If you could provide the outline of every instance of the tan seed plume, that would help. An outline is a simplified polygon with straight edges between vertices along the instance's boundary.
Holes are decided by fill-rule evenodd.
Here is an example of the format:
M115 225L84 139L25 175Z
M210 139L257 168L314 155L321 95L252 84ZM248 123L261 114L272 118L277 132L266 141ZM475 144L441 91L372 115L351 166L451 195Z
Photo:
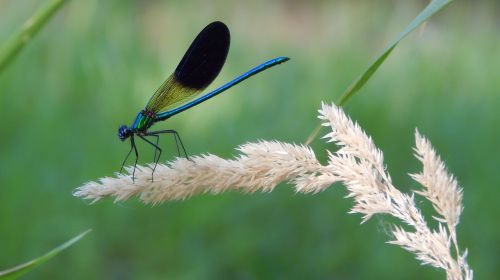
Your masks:
M137 195L144 203L156 204L173 200L186 199L193 195L205 193L217 194L225 191L234 190L250 193L258 191L270 192L279 184L284 182L293 185L297 192L306 193L317 193L337 182L342 182L347 188L349 197L354 198L354 205L349 213L358 213L363 216L362 223L377 214L388 214L398 219L401 223L393 225L391 244L397 245L414 254L423 265L428 265L445 270L448 280L473 279L473 273L466 261L467 251L461 252L458 245L456 230L463 209L462 200L463 192L456 180L447 170L443 162L432 147L429 141L416 132L415 157L424 165L421 173L409 175L424 187L410 194L401 193L393 184L383 162L383 153L375 145L371 138L337 106L322 104L319 116L323 123L331 131L323 138L339 147L335 152L328 151L328 163L324 165L320 164L311 148L301 145L290 144L276 141L264 141L244 144L236 149L241 153L233 159L225 159L209 154L192 157L192 161L181 159L157 167L153 183L151 179L151 166L138 166L135 182L130 178L131 168L127 168L128 175L118 174L113 178L108 177L102 178L97 182L89 182L74 191L75 196L96 201L105 197L114 197L116 201L123 201ZM414 200L415 193L430 201L437 213L438 229L431 229Z

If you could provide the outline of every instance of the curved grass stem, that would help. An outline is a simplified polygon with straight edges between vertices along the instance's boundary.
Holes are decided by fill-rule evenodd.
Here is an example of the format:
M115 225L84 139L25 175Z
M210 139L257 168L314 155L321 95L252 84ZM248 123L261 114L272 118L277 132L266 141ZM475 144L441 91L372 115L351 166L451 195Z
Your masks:
M66 1L67 0L54 0L47 3L37 11L21 26L20 30L5 42L0 48L0 73L9 65L26 44L30 42L31 40L45 24Z

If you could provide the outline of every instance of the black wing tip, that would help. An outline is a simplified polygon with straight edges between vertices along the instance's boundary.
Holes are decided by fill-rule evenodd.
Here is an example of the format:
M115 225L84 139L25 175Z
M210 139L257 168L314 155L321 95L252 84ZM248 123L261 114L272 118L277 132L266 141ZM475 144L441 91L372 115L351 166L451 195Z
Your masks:
M211 27L220 28L228 30L229 33L229 30L227 26L227 25L220 21L214 21L210 23L204 28Z
M198 35L194 40L174 72L174 76L177 82L185 87L200 90L205 88L214 80L221 70L225 62L228 53L230 42L230 33L228 27L223 23L219 21L215 21L208 24Z
M230 32L228 27L227 26L227 25L220 21L213 21L203 28L203 29L200 33L209 31L210 30L212 32L216 32L221 36L227 37L228 40L230 40Z

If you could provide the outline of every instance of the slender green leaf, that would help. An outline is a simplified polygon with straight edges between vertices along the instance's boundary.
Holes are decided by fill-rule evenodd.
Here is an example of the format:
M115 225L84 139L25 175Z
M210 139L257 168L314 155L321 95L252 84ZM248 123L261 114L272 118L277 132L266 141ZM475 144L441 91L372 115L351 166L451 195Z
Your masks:
M10 38L0 49L0 72L10 63L23 48L37 33L41 28L51 17L67 0L53 0L42 7L30 18L23 24L19 31Z
M18 278L27 272L44 263L57 255L62 251L66 249L78 241L86 235L91 230L88 230L55 248L49 252L44 255L25 263L4 271L0 271L0 280L10 280Z
M378 69L385 60L402 39L403 39L411 32L437 12L454 0L432 0L420 13L417 17L413 19L410 23L382 53L377 58L374 62L372 62L364 72L346 89L336 104L340 106L344 105L352 96L360 90ZM308 138L306 141L306 145L310 144L320 131L321 126L319 124Z

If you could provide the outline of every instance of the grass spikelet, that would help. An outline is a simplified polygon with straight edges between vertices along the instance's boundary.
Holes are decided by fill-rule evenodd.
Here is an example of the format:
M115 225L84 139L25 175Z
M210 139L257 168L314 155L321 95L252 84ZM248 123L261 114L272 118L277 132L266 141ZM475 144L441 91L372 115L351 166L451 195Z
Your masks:
M467 250L461 253L458 245L456 230L463 207L462 202L463 190L459 187L456 178L448 172L443 162L432 147L429 141L416 132L415 156L423 165L423 172L409 175L424 187L407 195L394 186L390 175L385 169L383 152L378 149L371 138L337 106L323 103L319 113L319 119L332 130L324 138L328 142L335 143L339 149L334 152L328 151L328 163L324 165L320 164L311 148L306 146L273 141L262 141L244 144L236 149L241 153L233 159L224 159L211 154L195 156L190 160L179 158L167 164L160 164L156 170L153 181L151 181L151 166L138 166L135 182L130 178L131 167L127 168L128 175L117 174L115 178L102 178L96 182L90 182L76 189L74 196L95 201L108 196L114 197L116 201L122 201L137 195L144 203L157 204L173 200L185 199L198 194L209 193L216 194L227 191L234 190L250 193L260 191L269 192L282 182L293 185L298 193L318 193L336 182L342 182L348 190L348 197L354 199L354 205L349 212L362 214L362 223L379 214L388 214L399 220L401 224L393 224L392 239L388 243L396 245L414 254L421 264L443 269L446 273L448 279L472 279L473 273L466 262ZM438 215L434 218L438 221L438 229L431 229L414 200L414 194L420 195L431 202ZM455 252L450 252L453 245Z

